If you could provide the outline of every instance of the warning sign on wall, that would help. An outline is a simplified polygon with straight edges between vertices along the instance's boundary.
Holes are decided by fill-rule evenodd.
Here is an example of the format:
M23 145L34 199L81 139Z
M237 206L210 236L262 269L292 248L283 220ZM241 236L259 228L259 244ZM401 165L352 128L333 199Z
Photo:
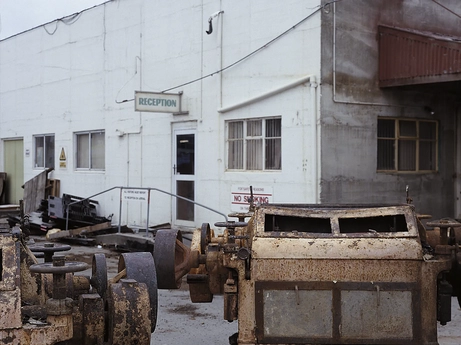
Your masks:
M65 161L66 159L65 151L64 148L61 149L60 158L59 157L60 161Z
M247 212L249 208L249 199L251 195L250 190L250 186L232 186L231 195L231 210L234 212ZM273 192L272 187L253 186L253 196L255 205L260 204L273 203Z
M149 191L144 189L123 189L122 195L122 199L125 201L135 201L137 202L148 203Z
M59 159L60 161L60 168L66 168L66 156L64 147L62 147Z

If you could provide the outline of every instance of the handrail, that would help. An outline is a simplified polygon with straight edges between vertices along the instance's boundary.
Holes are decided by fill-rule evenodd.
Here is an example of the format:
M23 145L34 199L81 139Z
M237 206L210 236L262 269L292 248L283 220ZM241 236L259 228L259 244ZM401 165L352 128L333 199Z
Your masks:
M228 218L226 214L207 206L190 199L162 190L158 188L150 187L131 187L115 186L98 193L94 194L90 196L70 203L66 205L66 230L68 230L69 213L68 211L70 206L90 199L118 188L120 189L120 193L121 194L124 189L149 190L149 196L147 210L147 216L146 235L147 235L149 224L149 220L150 192L155 191L166 194L179 199L189 202L206 209L223 216L228 223ZM121 233L121 223L122 199L120 194L119 216L118 232Z

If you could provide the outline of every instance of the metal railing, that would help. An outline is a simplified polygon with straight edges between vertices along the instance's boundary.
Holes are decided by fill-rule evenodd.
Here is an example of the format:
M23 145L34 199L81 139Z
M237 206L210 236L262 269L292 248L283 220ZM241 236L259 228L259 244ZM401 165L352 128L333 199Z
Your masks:
M195 201L176 194L171 193L157 188L149 187L128 187L116 186L90 196L70 203L66 205L66 230L68 230L69 214L69 207L75 204L77 204L93 198L100 195L111 191L115 189L120 189L119 214L118 233L122 232L121 231L121 225L123 197L123 190L148 190L147 206L146 235L148 235L150 212L150 199L151 191L155 191L161 193L186 201L211 211L220 215L224 217L226 222L228 221L227 215L219 211Z

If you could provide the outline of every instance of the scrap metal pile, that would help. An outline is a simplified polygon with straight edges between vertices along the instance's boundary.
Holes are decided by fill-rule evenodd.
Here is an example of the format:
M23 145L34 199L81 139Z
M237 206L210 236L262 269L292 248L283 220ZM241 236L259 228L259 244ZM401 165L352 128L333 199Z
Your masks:
M106 258L101 254L94 254L90 277L72 274L89 268L83 263L65 261L58 246L27 247L27 237L20 227L0 230L0 252L2 259L0 286L0 343L17 345L40 344L133 344L150 345L151 332L155 331L157 316L157 289L177 289L186 275L192 302L206 303L212 301L214 295L224 295L224 318L229 321L238 320L238 334L230 338L233 344L360 344L437 345L437 322L444 324L451 320L451 294L461 295L460 273L461 261L461 223L445 219L430 223L431 229L424 228L412 205L376 206L275 205L260 205L252 213L235 215L240 220L215 223L215 227L225 228L218 237L207 223L194 232L190 249L183 244L181 232L174 230L157 230L153 252L123 253L119 258L118 275L108 280ZM46 252L45 263L38 263L34 253Z
M99 224L104 224L104 228L110 228L111 219L98 215L97 211L98 201L94 200L86 199L76 196L68 194L63 194L62 198L51 196L46 199L42 199L39 207L36 212L30 212L24 215L13 216L9 215L7 219L11 228L17 224L22 224L23 231L39 234L45 234L52 229L61 229L65 230L82 228L92 226Z

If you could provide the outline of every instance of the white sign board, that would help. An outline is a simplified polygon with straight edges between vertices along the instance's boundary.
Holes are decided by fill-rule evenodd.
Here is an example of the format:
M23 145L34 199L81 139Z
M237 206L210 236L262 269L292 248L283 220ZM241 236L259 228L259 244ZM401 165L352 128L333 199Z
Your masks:
M234 212L248 212L249 206L249 198L251 197L250 188L249 186L232 186L231 195L231 210ZM253 199L255 205L260 204L273 203L273 192L272 187L253 186Z
M122 200L125 201L135 201L140 202L147 203L149 191L148 190L136 189L123 189L122 194Z
M181 103L180 94L164 93L149 92L145 92L135 91L135 111L152 112L156 112L177 113L181 111Z

